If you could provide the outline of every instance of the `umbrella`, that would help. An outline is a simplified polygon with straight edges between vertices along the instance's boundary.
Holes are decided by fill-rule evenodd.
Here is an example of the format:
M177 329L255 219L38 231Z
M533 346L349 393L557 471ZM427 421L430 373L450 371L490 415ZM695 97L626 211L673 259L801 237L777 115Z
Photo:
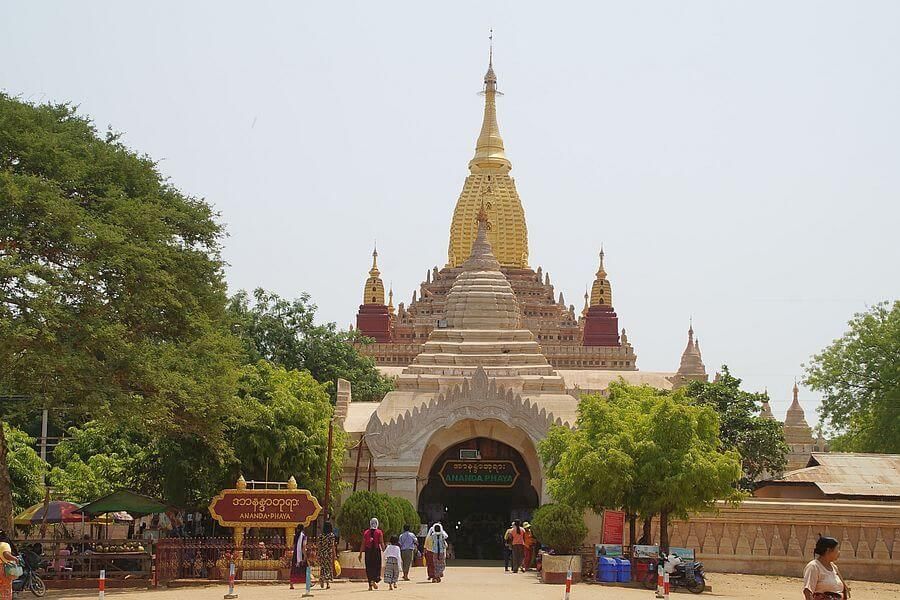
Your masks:
M52 501L47 504L46 513L46 523L81 523L83 519L82 515L73 513L79 508L79 505L69 502L63 501ZM14 523L21 526L36 525L45 522L45 507L43 501L30 507L15 517Z

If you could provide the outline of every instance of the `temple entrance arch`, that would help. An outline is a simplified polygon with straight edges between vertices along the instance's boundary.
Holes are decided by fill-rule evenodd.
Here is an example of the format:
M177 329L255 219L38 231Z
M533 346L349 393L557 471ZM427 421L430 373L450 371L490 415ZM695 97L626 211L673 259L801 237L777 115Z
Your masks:
M435 432L425 449L420 463L418 508L424 520L430 522L439 520L446 527L458 558L479 559L502 559L502 535L513 519L528 520L540 503L542 482L540 464L533 441L525 432L495 420L473 421L466 420Z

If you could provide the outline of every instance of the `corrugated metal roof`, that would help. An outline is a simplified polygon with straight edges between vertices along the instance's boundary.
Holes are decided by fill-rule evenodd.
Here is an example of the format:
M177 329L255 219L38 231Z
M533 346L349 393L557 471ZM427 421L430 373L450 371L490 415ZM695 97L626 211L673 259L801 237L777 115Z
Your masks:
M831 496L859 496L900 497L900 455L851 453L813 453L807 467L785 473L781 478L766 483L776 485L780 482L793 483L812 483L821 489L824 494Z

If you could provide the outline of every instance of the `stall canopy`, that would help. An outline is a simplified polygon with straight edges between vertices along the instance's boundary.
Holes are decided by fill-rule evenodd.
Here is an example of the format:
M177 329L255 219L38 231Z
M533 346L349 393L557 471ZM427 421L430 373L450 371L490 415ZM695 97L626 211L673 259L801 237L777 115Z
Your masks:
M171 508L162 501L127 490L119 490L85 505L76 512L88 515L96 515L124 511L135 517L164 512Z

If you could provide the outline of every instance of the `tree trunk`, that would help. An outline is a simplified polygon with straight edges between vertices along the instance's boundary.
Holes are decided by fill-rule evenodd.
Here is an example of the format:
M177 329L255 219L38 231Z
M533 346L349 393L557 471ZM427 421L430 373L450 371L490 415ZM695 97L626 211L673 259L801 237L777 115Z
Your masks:
M13 502L12 495L11 480L8 469L7 452L7 448L4 430L4 422L0 420L0 529L6 531L11 538L14 534L13 527Z
M652 525L653 515L651 515L643 520L643 527L642 536L640 540L639 539L639 544L646 545L652 545Z
M634 546L636 542L636 525L637 515L633 513L628 513L627 517L629 522L629 541L631 546Z
M662 510L660 513L660 540L659 545L661 554L663 553L668 554L669 550L668 522L669 518L669 514L667 510Z

